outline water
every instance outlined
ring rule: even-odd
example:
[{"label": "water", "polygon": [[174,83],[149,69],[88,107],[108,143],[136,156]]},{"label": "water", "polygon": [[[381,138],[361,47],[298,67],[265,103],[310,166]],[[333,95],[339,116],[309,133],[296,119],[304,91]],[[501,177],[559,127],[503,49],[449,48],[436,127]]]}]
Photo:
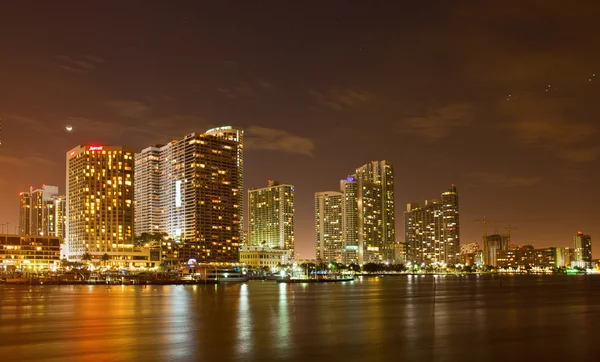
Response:
[{"label": "water", "polygon": [[219,286],[0,286],[0,361],[329,361],[552,361],[563,360],[600,361],[600,344],[596,331],[600,325],[600,277],[586,276],[437,276],[402,276],[398,277],[368,278],[341,284],[292,285],[255,281],[244,284]]}]

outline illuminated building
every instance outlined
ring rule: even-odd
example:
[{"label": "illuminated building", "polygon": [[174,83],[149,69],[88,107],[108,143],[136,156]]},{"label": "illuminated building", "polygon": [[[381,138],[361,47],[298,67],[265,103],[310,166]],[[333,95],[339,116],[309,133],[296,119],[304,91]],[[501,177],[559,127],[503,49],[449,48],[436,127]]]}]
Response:
[{"label": "illuminated building", "polygon": [[0,235],[0,270],[13,270],[18,269],[28,271],[34,271],[52,268],[58,266],[60,259],[60,248],[61,238],[50,236],[38,236],[6,235]]},{"label": "illuminated building", "polygon": [[405,264],[407,263],[406,244],[404,243],[396,243],[395,246],[395,257],[394,262],[397,264]]},{"label": "illuminated building", "polygon": [[289,250],[293,258],[294,255],[294,195],[295,191],[293,186],[288,184],[279,184],[279,182],[270,180],[268,186],[264,188],[252,189],[248,190],[248,239],[249,237],[248,245],[253,246],[263,246],[271,248],[278,248],[284,250]]},{"label": "illuminated building", "polygon": [[135,181],[134,185],[135,215],[135,235],[139,235],[143,233],[153,233],[161,231],[160,224],[162,215],[160,201],[160,192],[161,172],[160,163],[161,157],[160,146],[144,148],[140,153],[135,153]]},{"label": "illuminated building", "polygon": [[494,259],[495,265],[500,268],[510,268],[514,269],[519,268],[523,269],[534,268],[552,268],[557,266],[557,248],[552,247],[548,248],[536,249],[531,245],[527,245],[517,249],[500,249],[496,250],[496,254]]},{"label": "illuminated building", "polygon": [[592,268],[592,254],[591,235],[585,235],[580,230],[573,239],[574,243],[574,248],[573,259],[570,265],[584,268]]},{"label": "illuminated building", "polygon": [[344,250],[344,264],[358,264],[359,255],[358,220],[357,184],[356,178],[352,176],[349,176],[340,182],[340,190],[342,194],[342,238]]},{"label": "illuminated building", "polygon": [[249,267],[256,269],[267,268],[271,270],[275,268],[279,265],[285,265],[291,263],[291,251],[289,250],[273,249],[268,247],[254,246],[242,246],[240,249],[240,262],[245,264]]},{"label": "illuminated building", "polygon": [[[138,233],[154,231],[164,232],[172,239],[190,246],[198,262],[236,262],[242,233],[243,181],[243,131],[226,126],[209,130],[203,134],[191,133],[179,140],[174,140],[163,146],[144,150],[137,157],[138,164],[143,165],[141,170],[136,172],[136,183],[141,182],[137,195],[136,203],[152,214],[151,220],[141,220],[148,214],[141,211],[137,214],[141,224],[137,229]],[[154,193],[158,192],[158,199],[151,197],[142,190],[150,190]]]},{"label": "illuminated building", "polygon": [[345,252],[343,240],[342,218],[343,216],[343,194],[339,192],[330,191],[332,192],[317,192],[315,195],[315,222],[316,244],[316,259],[322,262],[332,262],[343,263]]},{"label": "illuminated building", "polygon": [[565,247],[559,247],[561,248],[556,248],[556,261],[557,267],[570,267],[571,265],[571,261],[573,260],[574,252],[573,248]]},{"label": "illuminated building", "polygon": [[65,197],[58,195],[58,186],[43,185],[42,188],[34,189],[31,187],[29,191],[20,193],[19,232],[20,235],[53,236],[64,238],[64,225],[65,221],[64,214],[64,203]]},{"label": "illuminated building", "polygon": [[66,236],[66,196],[62,195],[56,195],[52,197],[52,201],[54,206],[54,221],[55,223],[54,234],[50,234],[50,236],[55,236],[61,238],[61,240],[65,240]]},{"label": "illuminated building", "polygon": [[357,221],[358,237],[358,263],[363,264],[373,262],[378,263],[394,261],[395,229],[394,186],[394,174],[392,165],[387,161],[373,161],[358,168],[353,176],[356,180]]},{"label": "illuminated building", "polygon": [[509,235],[491,234],[484,237],[484,265],[498,266],[496,258],[497,251],[502,251],[509,250]]},{"label": "illuminated building", "polygon": [[66,255],[71,260],[80,260],[83,253],[89,253],[96,261],[105,253],[109,255],[112,264],[125,265],[132,265],[134,260],[143,260],[148,257],[134,249],[134,206],[133,202],[134,186],[134,150],[119,146],[86,146],[80,145],[66,153],[67,202]]},{"label": "illuminated building", "polygon": [[404,214],[405,220],[405,241],[407,245],[407,257],[410,261],[418,263],[435,263],[458,264],[460,260],[460,234],[458,193],[454,184],[452,188],[442,193],[441,200],[427,200],[424,206],[414,203],[409,203]]}]

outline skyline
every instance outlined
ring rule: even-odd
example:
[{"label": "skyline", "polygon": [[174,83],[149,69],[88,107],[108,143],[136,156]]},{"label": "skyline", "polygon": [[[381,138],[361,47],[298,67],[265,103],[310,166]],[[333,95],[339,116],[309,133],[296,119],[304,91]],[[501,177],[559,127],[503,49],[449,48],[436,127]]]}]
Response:
[{"label": "skyline", "polygon": [[[416,4],[351,5],[337,1],[312,8],[273,2],[240,2],[235,9],[219,4],[202,5],[183,2],[177,5],[108,2],[92,5],[66,1],[26,8],[18,4],[6,5],[7,29],[0,37],[11,55],[0,68],[0,81],[10,86],[0,88],[0,114],[3,125],[0,164],[7,176],[0,179],[0,222],[18,226],[18,192],[39,184],[58,185],[64,194],[64,153],[78,144],[122,145],[140,149],[224,124],[246,129],[244,190],[262,187],[269,178],[296,185],[296,245],[301,258],[314,255],[314,192],[337,190],[345,173],[372,160],[389,159],[395,167],[397,241],[403,241],[403,213],[407,203],[432,198],[455,183],[461,196],[461,243],[482,242],[483,226],[473,221],[485,217],[506,222],[487,225],[490,233],[511,224],[520,229],[512,234],[515,243],[543,246],[570,246],[578,230],[593,236],[600,234],[594,181],[599,175],[598,146],[592,142],[598,133],[596,100],[600,93],[596,75],[600,52],[589,46],[600,33],[595,22],[600,11],[590,0],[563,8],[558,1],[524,1],[516,12],[509,4],[459,6]],[[368,18],[361,16],[367,9],[375,14]],[[54,18],[43,16],[53,8]]]}]

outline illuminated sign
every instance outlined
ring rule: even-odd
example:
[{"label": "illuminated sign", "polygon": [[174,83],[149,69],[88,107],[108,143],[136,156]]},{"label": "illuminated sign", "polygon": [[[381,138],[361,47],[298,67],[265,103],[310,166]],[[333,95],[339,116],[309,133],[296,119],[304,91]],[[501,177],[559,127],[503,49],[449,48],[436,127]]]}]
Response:
[{"label": "illuminated sign", "polygon": [[101,151],[103,150],[103,146],[89,146],[88,150],[91,151]]},{"label": "illuminated sign", "polygon": [[71,157],[75,155],[75,151],[72,151],[70,154]]}]

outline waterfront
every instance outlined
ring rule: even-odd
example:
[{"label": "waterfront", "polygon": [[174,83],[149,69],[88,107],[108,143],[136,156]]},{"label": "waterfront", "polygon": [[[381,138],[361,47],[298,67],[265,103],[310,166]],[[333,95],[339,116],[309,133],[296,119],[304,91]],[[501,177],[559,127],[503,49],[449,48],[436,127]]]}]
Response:
[{"label": "waterfront", "polygon": [[0,286],[0,353],[3,361],[229,361],[333,361],[388,361],[395,360],[448,361],[471,360],[497,361],[516,360],[596,360],[600,352],[600,344],[596,343],[595,330],[600,323],[600,276],[529,275],[501,276],[430,276],[363,277],[353,282],[320,284],[280,284],[270,281],[252,281],[248,283],[227,285],[159,286],[84,285],[70,286]]}]

